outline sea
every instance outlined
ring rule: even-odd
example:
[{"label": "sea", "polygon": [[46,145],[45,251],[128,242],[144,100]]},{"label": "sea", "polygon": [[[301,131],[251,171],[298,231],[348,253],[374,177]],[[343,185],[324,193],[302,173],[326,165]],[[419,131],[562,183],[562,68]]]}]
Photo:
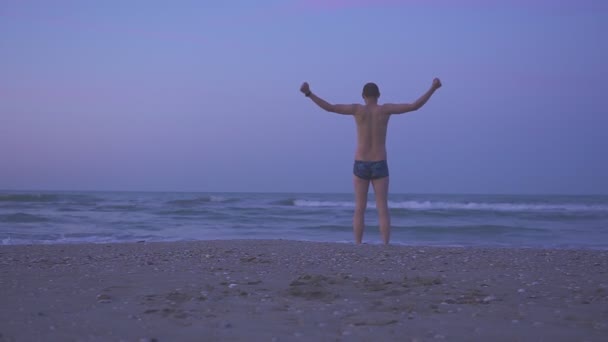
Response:
[{"label": "sea", "polygon": [[[273,193],[73,192],[24,191],[0,191],[0,245],[40,244],[106,243],[246,239],[277,239],[353,243],[352,218],[354,207],[353,194]],[[608,250],[608,196],[531,195],[389,194],[389,205],[391,216],[391,243],[403,245],[426,246],[456,246],[591,249]],[[363,243],[376,244],[381,243],[373,194],[370,192]]]}]

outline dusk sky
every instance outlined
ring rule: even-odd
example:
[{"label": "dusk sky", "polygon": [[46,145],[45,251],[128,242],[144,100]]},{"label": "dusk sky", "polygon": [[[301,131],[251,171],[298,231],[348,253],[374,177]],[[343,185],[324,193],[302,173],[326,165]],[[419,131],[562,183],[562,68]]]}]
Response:
[{"label": "dusk sky", "polygon": [[608,0],[500,0],[374,1],[370,0],[196,1],[50,1],[0,0],[0,190],[107,190],[168,191],[351,192],[355,136],[354,118],[322,111],[298,91],[301,83],[308,80],[313,92],[332,103],[361,102],[361,89],[367,81],[379,84],[382,102],[412,102],[428,89],[434,77],[440,77],[444,85],[420,111],[390,118],[387,144],[392,193],[439,193],[608,194],[608,112],[606,108],[608,71]]}]

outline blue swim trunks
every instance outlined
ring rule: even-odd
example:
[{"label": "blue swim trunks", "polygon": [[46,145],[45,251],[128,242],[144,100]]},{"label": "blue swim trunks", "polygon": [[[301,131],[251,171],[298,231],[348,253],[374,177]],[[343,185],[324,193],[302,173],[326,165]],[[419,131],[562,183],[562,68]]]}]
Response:
[{"label": "blue swim trunks", "polygon": [[353,168],[353,172],[355,176],[367,180],[377,179],[389,176],[388,166],[386,160],[376,161],[363,161],[355,160]]}]

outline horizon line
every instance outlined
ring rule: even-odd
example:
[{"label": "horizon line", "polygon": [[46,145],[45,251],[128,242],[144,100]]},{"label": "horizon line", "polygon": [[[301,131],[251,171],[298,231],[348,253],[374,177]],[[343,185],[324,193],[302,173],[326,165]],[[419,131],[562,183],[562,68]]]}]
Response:
[{"label": "horizon line", "polygon": [[[198,193],[227,194],[340,194],[353,195],[352,191],[348,192],[336,191],[328,192],[318,191],[320,192],[302,191],[215,191],[193,190],[98,190],[100,189],[93,190],[89,189],[87,190],[79,189],[81,190],[33,189],[0,189],[0,194],[8,192],[71,192],[126,193]],[[389,197],[391,194],[396,195],[472,195],[476,196],[483,195],[498,195],[502,196],[506,195],[515,196],[608,196],[608,193],[567,193],[557,192],[547,193],[537,192],[533,193],[509,192],[389,192]]]}]

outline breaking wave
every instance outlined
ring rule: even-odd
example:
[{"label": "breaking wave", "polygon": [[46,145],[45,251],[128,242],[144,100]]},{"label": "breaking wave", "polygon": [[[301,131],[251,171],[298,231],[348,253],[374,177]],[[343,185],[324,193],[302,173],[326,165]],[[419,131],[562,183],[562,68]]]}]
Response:
[{"label": "breaking wave", "polygon": [[[495,203],[473,202],[444,202],[422,201],[389,201],[389,208],[396,209],[403,209],[417,211],[465,210],[478,211],[533,212],[558,212],[562,211],[579,212],[608,212],[608,205],[588,204],[566,204],[562,203],[558,204],[544,203]],[[277,204],[284,205],[289,205],[299,207],[331,207],[354,208],[355,203],[350,201],[326,201],[304,200],[297,199],[293,200],[278,201]],[[369,202],[367,207],[375,207],[375,202]]]}]

